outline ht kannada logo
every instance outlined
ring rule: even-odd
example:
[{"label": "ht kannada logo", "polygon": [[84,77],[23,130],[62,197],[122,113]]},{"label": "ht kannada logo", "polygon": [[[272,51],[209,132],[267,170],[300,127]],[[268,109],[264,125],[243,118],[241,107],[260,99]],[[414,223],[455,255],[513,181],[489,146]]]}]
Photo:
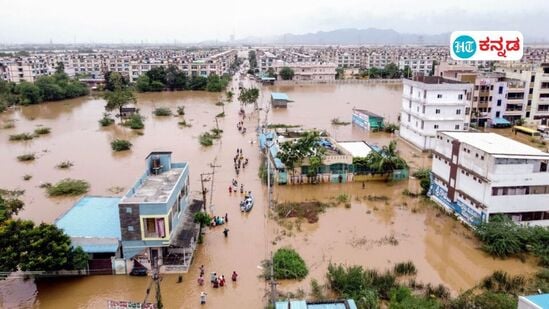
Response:
[{"label": "ht kannada logo", "polygon": [[462,59],[467,59],[471,57],[475,54],[477,47],[477,45],[475,41],[471,36],[465,35],[461,35],[455,39],[452,45],[452,48],[455,55]]},{"label": "ht kannada logo", "polygon": [[450,50],[451,58],[455,60],[482,61],[520,61],[523,55],[524,41],[522,33],[518,31],[454,31],[450,37]]}]

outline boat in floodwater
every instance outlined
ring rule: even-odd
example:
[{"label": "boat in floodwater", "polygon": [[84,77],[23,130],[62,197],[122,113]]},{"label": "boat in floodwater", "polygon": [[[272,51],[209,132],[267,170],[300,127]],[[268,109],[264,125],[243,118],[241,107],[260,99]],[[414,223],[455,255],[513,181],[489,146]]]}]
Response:
[{"label": "boat in floodwater", "polygon": [[254,204],[254,200],[252,195],[250,193],[246,195],[244,200],[240,202],[240,208],[242,212],[249,212],[252,208]]}]

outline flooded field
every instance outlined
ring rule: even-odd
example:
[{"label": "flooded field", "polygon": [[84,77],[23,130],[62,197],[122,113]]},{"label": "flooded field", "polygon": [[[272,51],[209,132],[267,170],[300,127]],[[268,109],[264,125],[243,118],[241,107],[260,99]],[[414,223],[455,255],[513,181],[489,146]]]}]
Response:
[{"label": "flooded field", "polygon": [[[164,276],[162,283],[163,300],[166,308],[196,308],[200,291],[204,290],[209,294],[207,308],[261,308],[266,302],[266,285],[258,276],[261,272],[260,263],[277,247],[291,245],[301,253],[311,270],[309,278],[297,283],[282,283],[282,290],[307,288],[312,277],[323,281],[328,262],[360,264],[366,267],[385,268],[396,262],[412,259],[418,268],[418,278],[424,282],[443,283],[455,291],[470,287],[485,275],[496,269],[504,269],[514,273],[527,273],[533,271],[532,263],[523,263],[517,260],[498,261],[486,256],[466,229],[432,207],[423,205],[416,199],[405,199],[401,194],[404,189],[419,190],[413,180],[394,184],[370,183],[363,189],[360,184],[287,187],[274,187],[274,199],[281,201],[297,201],[307,199],[328,199],[342,192],[351,195],[351,208],[337,207],[328,209],[315,224],[304,223],[290,231],[270,218],[267,207],[266,188],[261,185],[257,175],[260,156],[253,131],[261,120],[249,106],[245,124],[249,132],[243,136],[236,128],[239,105],[236,101],[225,106],[226,117],[219,119],[219,128],[224,129],[223,137],[208,149],[199,145],[198,135],[215,127],[215,115],[223,110],[214,104],[221,99],[221,94],[200,92],[138,94],[138,106],[146,119],[143,135],[118,125],[102,128],[97,124],[104,111],[104,101],[90,97],[25,107],[13,112],[0,114],[0,126],[12,119],[15,128],[0,129],[0,158],[1,162],[0,189],[25,189],[25,209],[19,217],[37,222],[52,222],[70,207],[78,198],[49,198],[38,185],[70,177],[90,181],[90,195],[121,195],[119,186],[127,190],[143,172],[145,155],[154,150],[172,150],[174,161],[190,162],[191,188],[197,198],[200,187],[200,173],[211,171],[210,162],[220,166],[216,169],[212,211],[216,216],[228,213],[230,234],[225,239],[220,229],[207,230],[204,245],[199,246],[190,272],[184,276],[183,283],[177,283],[177,276]],[[348,85],[304,85],[263,88],[262,103],[268,102],[270,90],[286,92],[293,101],[286,110],[278,109],[269,111],[270,123],[300,124],[307,128],[323,128],[339,140],[363,139],[374,144],[386,145],[394,137],[384,133],[368,133],[352,126],[331,126],[331,119],[337,117],[344,121],[350,121],[352,107],[367,109],[384,116],[391,122],[396,122],[400,105],[401,85],[352,84]],[[149,279],[121,275],[34,281],[16,278],[0,282],[0,308],[102,308],[108,299],[143,301]],[[251,162],[237,179],[256,196],[256,206],[248,215],[242,215],[237,206],[241,198],[240,194],[229,195],[227,188],[235,176],[231,161],[238,147]],[[214,271],[229,276],[234,269],[240,274],[238,283],[219,289],[197,286],[198,266],[205,264],[206,272]],[[430,159],[399,140],[399,150],[413,167],[430,166]],[[173,112],[181,105],[185,106],[185,119],[193,127],[179,127],[179,117],[154,117],[151,111],[157,107],[170,107]],[[25,142],[9,142],[9,135],[33,131],[40,125],[52,128],[50,134]],[[116,154],[111,151],[110,141],[116,138],[128,138],[134,145],[131,151]],[[18,162],[16,157],[25,153],[35,153],[38,159],[29,163]],[[366,195],[382,195],[391,198],[386,202],[369,202]],[[68,159],[75,165],[67,170],[56,169],[56,165]],[[392,236],[398,241],[397,245],[387,244],[383,239]],[[22,178],[27,174],[33,177],[27,181]]]}]

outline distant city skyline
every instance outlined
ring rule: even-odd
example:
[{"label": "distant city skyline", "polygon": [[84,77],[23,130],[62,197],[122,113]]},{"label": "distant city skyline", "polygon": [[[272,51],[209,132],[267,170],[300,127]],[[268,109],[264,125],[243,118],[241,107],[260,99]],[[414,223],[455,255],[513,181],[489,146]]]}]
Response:
[{"label": "distant city skyline", "polygon": [[523,32],[525,37],[549,42],[549,22],[546,18],[549,12],[549,6],[545,0],[520,1],[508,0],[484,0],[440,1],[424,0],[406,1],[390,0],[376,1],[354,0],[308,0],[300,1],[280,0],[270,5],[251,0],[235,0],[231,1],[205,0],[197,2],[153,2],[141,0],[106,1],[100,0],[85,4],[67,0],[38,1],[34,0],[0,0],[0,44],[45,43],[192,43],[207,41],[230,41],[232,34],[237,40],[249,37],[267,38],[288,33],[298,34],[347,28],[364,29],[368,28],[391,29],[399,32],[430,35],[462,30],[517,30]]}]

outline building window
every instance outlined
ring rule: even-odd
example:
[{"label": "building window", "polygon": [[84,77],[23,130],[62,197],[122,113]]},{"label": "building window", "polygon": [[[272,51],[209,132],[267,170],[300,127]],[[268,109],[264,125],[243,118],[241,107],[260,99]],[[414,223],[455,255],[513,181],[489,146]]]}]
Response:
[{"label": "building window", "polygon": [[127,213],[131,214],[132,212],[132,208],[130,207],[126,207],[126,213]]},{"label": "building window", "polygon": [[411,122],[411,116],[412,115],[408,114],[408,122]]},{"label": "building window", "polygon": [[442,94],[437,94],[437,98],[439,99],[442,98]]},{"label": "building window", "polygon": [[462,100],[463,98],[463,94],[459,94],[458,96],[458,100]]},{"label": "building window", "polygon": [[500,116],[500,111],[497,111],[496,114],[496,118],[499,118]]},{"label": "building window", "polygon": [[460,126],[461,125],[455,125],[455,130],[459,130]]},{"label": "building window", "polygon": [[129,232],[133,232],[134,231],[134,227],[131,225],[130,224],[127,228],[127,229]]},{"label": "building window", "polygon": [[438,124],[434,124],[434,129],[438,129],[439,127],[439,125]]},{"label": "building window", "polygon": [[440,114],[440,109],[436,109],[435,112],[436,114]]},{"label": "building window", "polygon": [[501,98],[500,100],[499,98],[497,101],[497,106],[501,106],[502,102]]},{"label": "building window", "polygon": [[499,94],[503,94],[503,86],[499,86],[498,93]]},{"label": "building window", "polygon": [[460,115],[461,113],[461,109],[457,109],[456,111],[456,115]]}]

